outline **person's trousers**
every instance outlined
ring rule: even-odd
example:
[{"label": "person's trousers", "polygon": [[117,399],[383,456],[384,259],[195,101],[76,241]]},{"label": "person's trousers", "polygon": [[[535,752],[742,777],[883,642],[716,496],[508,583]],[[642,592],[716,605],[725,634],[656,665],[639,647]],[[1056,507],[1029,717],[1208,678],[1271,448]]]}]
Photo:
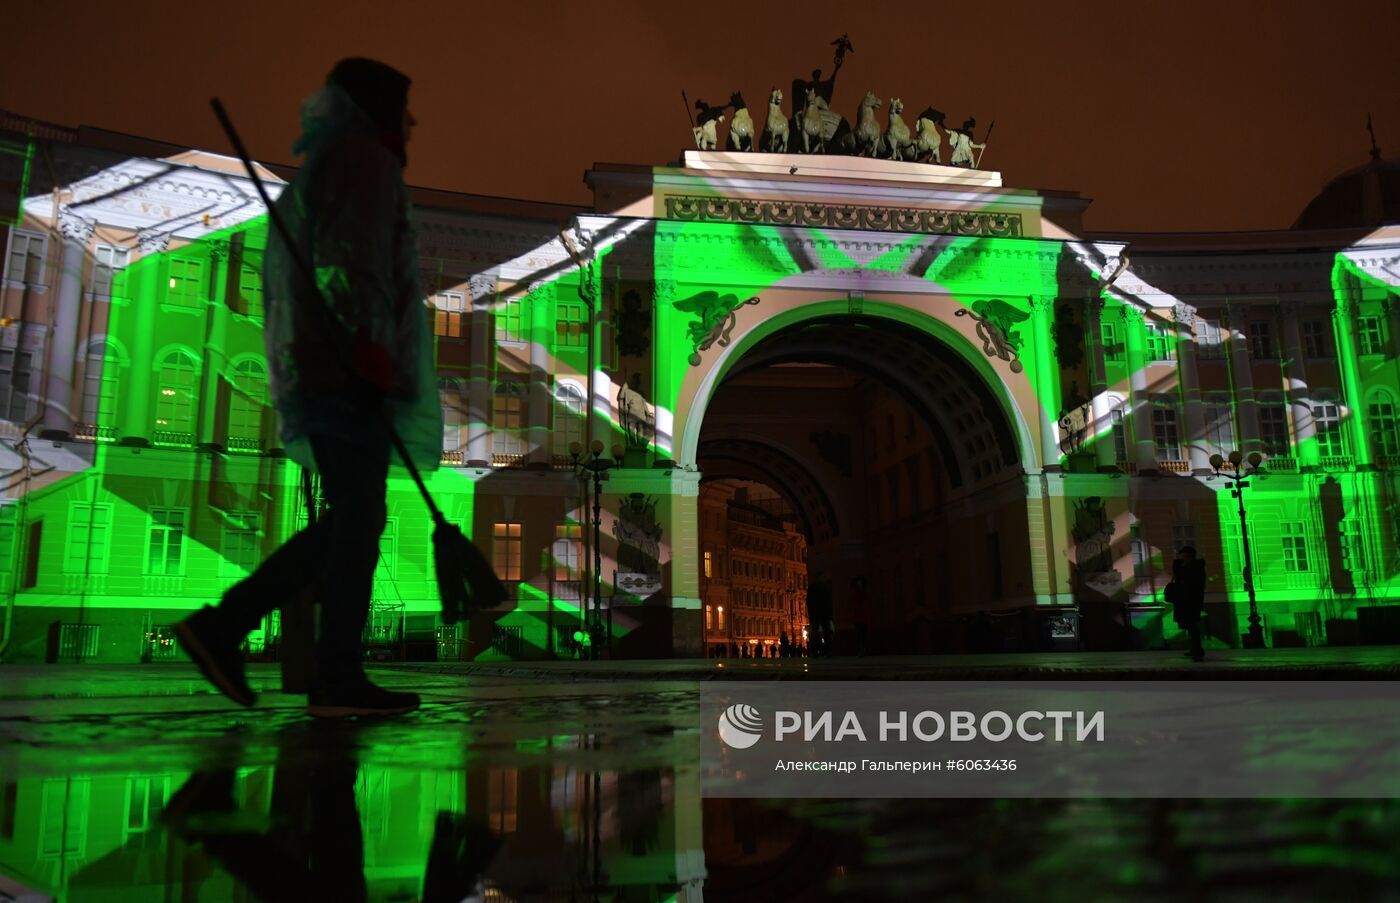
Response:
[{"label": "person's trousers", "polygon": [[1202,637],[1203,627],[1203,618],[1199,615],[1190,620],[1185,627],[1191,639],[1191,653],[1196,656],[1203,655]]},{"label": "person's trousers", "polygon": [[386,522],[386,483],[389,459],[387,439],[382,447],[368,447],[327,437],[312,436],[311,445],[321,480],[321,492],[329,507],[314,524],[298,532],[267,559],[251,574],[226,592],[216,611],[230,629],[242,636],[257,628],[266,615],[314,585],[321,611],[317,653],[318,678],[322,688],[352,683],[362,678],[362,635],[370,610],[374,570],[379,558],[379,540]]}]

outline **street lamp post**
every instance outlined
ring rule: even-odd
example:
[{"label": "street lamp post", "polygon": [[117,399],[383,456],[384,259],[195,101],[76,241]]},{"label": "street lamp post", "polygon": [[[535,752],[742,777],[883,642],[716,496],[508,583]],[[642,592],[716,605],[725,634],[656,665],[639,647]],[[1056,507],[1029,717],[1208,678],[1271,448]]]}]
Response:
[{"label": "street lamp post", "polygon": [[[586,620],[589,643],[589,659],[598,658],[597,644],[601,607],[601,489],[609,470],[621,465],[624,451],[622,445],[614,445],[612,449],[613,456],[611,460],[603,457],[604,443],[595,438],[591,443],[588,457],[583,456],[584,448],[580,442],[571,442],[569,448],[572,466],[577,476],[586,481],[591,478],[592,483],[593,567],[591,597],[588,603]],[[610,651],[611,647],[611,608],[609,608],[606,638]]]},{"label": "street lamp post", "polygon": [[1246,477],[1257,473],[1264,457],[1258,452],[1251,452],[1246,460],[1240,451],[1234,449],[1226,458],[1217,453],[1211,456],[1210,462],[1217,476],[1224,476],[1237,503],[1240,524],[1244,563],[1243,581],[1247,592],[1250,611],[1248,619],[1250,624],[1245,643],[1246,648],[1265,648],[1261,619],[1258,610],[1252,571],[1252,556],[1249,542],[1243,490],[1249,486]]}]

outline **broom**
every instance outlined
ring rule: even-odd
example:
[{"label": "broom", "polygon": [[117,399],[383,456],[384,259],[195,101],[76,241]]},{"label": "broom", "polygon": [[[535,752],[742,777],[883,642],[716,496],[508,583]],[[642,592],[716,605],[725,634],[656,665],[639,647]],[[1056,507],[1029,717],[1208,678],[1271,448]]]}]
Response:
[{"label": "broom", "polygon": [[[456,525],[448,522],[435,502],[385,406],[380,404],[378,410],[384,429],[426,503],[435,525],[433,534],[434,564],[444,623],[453,625],[476,610],[493,607],[505,598],[506,590],[488,561]],[[349,374],[355,375],[344,345],[349,340],[322,295],[310,265],[294,242],[270,197],[221,101],[213,97],[209,103],[267,209],[271,223],[281,237],[299,273],[315,297],[322,299],[321,311],[328,321],[333,353]]]}]

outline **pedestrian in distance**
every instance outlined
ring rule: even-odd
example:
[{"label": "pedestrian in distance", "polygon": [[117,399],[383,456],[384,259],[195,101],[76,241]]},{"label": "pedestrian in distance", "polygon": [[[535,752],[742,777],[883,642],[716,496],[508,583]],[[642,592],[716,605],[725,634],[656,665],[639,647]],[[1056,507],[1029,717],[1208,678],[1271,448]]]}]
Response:
[{"label": "pedestrian in distance", "polygon": [[[362,635],[370,608],[373,575],[386,518],[386,483],[392,447],[386,420],[398,431],[412,460],[423,470],[436,469],[440,455],[441,411],[437,396],[430,316],[417,281],[417,249],[402,172],[414,120],[408,106],[409,77],[373,59],[342,59],[302,107],[303,133],[293,151],[304,155],[303,166],[275,203],[294,248],[274,229],[269,236],[265,278],[266,316],[265,339],[272,397],[288,457],[319,474],[328,510],[264,561],[252,574],[228,590],[217,607],[207,606],[176,626],[178,641],[208,680],[235,702],[250,707],[256,698],[246,679],[239,646],[272,610],[313,588],[321,609],[315,668],[306,712],[321,717],[401,714],[420,706],[417,694],[387,690],[372,683],[363,671]],[[320,296],[297,271],[298,255],[315,271]]]},{"label": "pedestrian in distance", "polygon": [[1194,546],[1184,546],[1178,552],[1173,564],[1173,577],[1164,592],[1167,601],[1174,606],[1173,617],[1177,624],[1189,634],[1191,641],[1191,648],[1187,656],[1198,662],[1204,659],[1202,640],[1202,617],[1204,610],[1204,595],[1206,578],[1204,560],[1198,557]]}]

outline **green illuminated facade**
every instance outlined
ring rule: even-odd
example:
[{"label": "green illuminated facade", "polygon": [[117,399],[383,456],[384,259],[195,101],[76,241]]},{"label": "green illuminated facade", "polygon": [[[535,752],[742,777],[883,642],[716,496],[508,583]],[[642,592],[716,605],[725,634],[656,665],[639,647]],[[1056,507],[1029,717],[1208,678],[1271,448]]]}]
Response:
[{"label": "green illuminated facade", "polygon": [[[1233,646],[1248,625],[1239,516],[1209,458],[1235,450],[1266,456],[1247,493],[1254,584],[1269,644],[1353,643],[1383,638],[1400,564],[1399,307],[1396,303],[1400,228],[1338,221],[1325,228],[1245,235],[1090,235],[1081,226],[1087,199],[1002,186],[999,173],[851,158],[793,173],[813,158],[690,152],[678,168],[599,166],[589,173],[591,210],[416,191],[422,282],[435,313],[444,418],[443,461],[429,485],[516,591],[511,603],[455,629],[439,626],[429,570],[429,522],[406,477],[392,482],[371,626],[374,655],[417,658],[541,657],[578,655],[581,620],[608,625],[612,655],[702,655],[707,644],[744,640],[703,628],[701,479],[721,472],[767,482],[789,499],[806,537],[808,560],[841,590],[853,574],[868,574],[879,601],[871,625],[901,652],[986,648],[1125,648],[1179,641],[1161,597],[1175,548],[1192,543],[1207,557],[1210,633]],[[282,455],[268,402],[261,334],[264,216],[236,161],[200,152],[89,142],[48,126],[45,134],[7,134],[25,165],[37,146],[61,162],[58,190],[31,171],[23,215],[6,233],[0,397],[6,479],[0,537],[6,660],[139,660],[172,654],[164,628],[207,602],[296,530],[307,509],[299,468]],[[792,365],[846,368],[885,389],[911,412],[910,429],[877,444],[797,416],[777,393],[717,434],[710,404],[757,370],[792,375]],[[624,451],[603,486],[596,575],[591,485],[572,468],[571,444]],[[277,622],[252,637],[252,654],[275,653]]]}]

